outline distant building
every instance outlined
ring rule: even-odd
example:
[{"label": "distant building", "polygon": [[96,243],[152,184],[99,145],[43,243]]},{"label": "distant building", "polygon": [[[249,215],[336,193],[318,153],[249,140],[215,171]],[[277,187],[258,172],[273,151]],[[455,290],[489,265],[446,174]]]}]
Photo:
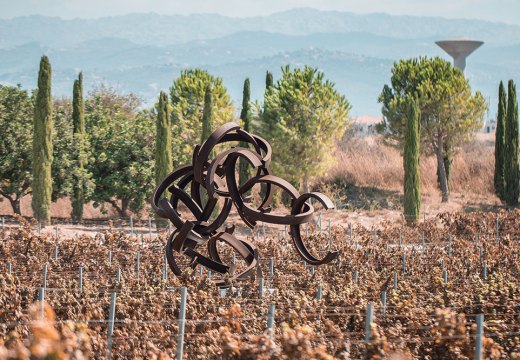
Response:
[{"label": "distant building", "polygon": [[358,136],[366,136],[378,133],[376,130],[376,125],[382,122],[384,118],[378,117],[364,116],[360,116],[353,119],[349,132],[353,135]]},{"label": "distant building", "polygon": [[494,118],[489,118],[485,120],[484,125],[481,130],[481,132],[486,133],[494,133],[496,130],[496,119]]}]

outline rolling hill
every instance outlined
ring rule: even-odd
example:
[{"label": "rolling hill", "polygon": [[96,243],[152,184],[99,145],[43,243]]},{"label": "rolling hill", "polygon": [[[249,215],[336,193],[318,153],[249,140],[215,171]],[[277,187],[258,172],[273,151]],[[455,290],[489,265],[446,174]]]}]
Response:
[{"label": "rolling hill", "polygon": [[278,75],[282,65],[301,66],[305,64],[320,67],[353,104],[352,115],[379,115],[377,96],[383,85],[389,81],[391,65],[398,59],[419,56],[440,56],[449,59],[434,43],[437,39],[463,35],[485,40],[486,44],[468,59],[467,75],[474,89],[482,91],[493,107],[498,81],[511,78],[520,79],[520,27],[477,20],[458,20],[378,14],[359,15],[343,12],[321,11],[310,9],[296,9],[263,17],[233,18],[210,14],[183,16],[166,16],[154,14],[134,14],[110,18],[66,20],[39,16],[23,17],[0,21],[0,83],[21,84],[27,89],[35,86],[39,58],[43,53],[50,57],[53,67],[54,94],[58,96],[70,96],[73,80],[79,70],[84,71],[87,90],[103,82],[125,91],[137,92],[148,104],[153,103],[160,89],[168,88],[181,69],[196,66],[203,67],[222,77],[233,99],[239,104],[244,77],[251,77],[253,99],[262,98],[265,71],[269,70]]}]

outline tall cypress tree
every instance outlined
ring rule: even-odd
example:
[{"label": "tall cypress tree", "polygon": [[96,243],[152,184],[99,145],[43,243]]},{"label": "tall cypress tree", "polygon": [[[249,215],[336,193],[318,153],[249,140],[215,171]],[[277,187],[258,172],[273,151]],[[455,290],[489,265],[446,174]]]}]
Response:
[{"label": "tall cypress tree", "polygon": [[204,104],[202,120],[202,125],[201,144],[211,135],[212,129],[213,114],[212,113],[212,96],[211,87],[207,86],[205,91]]},{"label": "tall cypress tree", "polygon": [[267,71],[266,74],[266,90],[274,86],[273,78],[273,74],[271,72]]},{"label": "tall cypress tree", "polygon": [[173,170],[172,139],[171,135],[170,116],[168,98],[167,93],[160,91],[159,100],[157,108],[156,131],[155,172],[156,183],[158,183]]},{"label": "tall cypress tree", "polygon": [[272,124],[265,120],[270,118],[270,114],[268,114],[268,111],[265,105],[265,99],[272,93],[274,85],[273,75],[270,71],[266,71],[266,87],[264,93],[264,104],[262,112],[263,114],[260,119],[258,124],[260,135],[269,138],[272,131]]},{"label": "tall cypress tree", "polygon": [[[201,141],[202,145],[206,139],[211,135],[212,129],[213,116],[212,101],[212,95],[211,88],[208,84],[205,91],[204,101],[204,105],[202,117],[202,126]],[[202,203],[204,204],[208,201],[207,193],[203,192],[201,196]],[[209,158],[212,158],[214,154],[213,150]]]},{"label": "tall cypress tree", "polygon": [[52,131],[53,131],[52,114],[51,83],[51,64],[46,56],[41,57],[38,81],[38,87],[35,104],[34,113],[33,144],[33,171],[32,194],[32,207],[35,218],[44,225],[50,223],[51,212],[50,212],[52,189],[51,167],[53,156]]},{"label": "tall cypress tree", "polygon": [[494,183],[495,193],[500,199],[504,200],[505,185],[504,170],[505,146],[505,129],[506,107],[507,105],[505,89],[502,80],[499,85],[498,104],[497,122],[495,136],[495,160]]},{"label": "tall cypress tree", "polygon": [[411,100],[409,106],[407,117],[407,124],[405,136],[404,153],[403,163],[404,167],[404,213],[407,224],[412,225],[419,219],[421,203],[419,164],[420,138],[420,113],[416,100]]},{"label": "tall cypress tree", "polygon": [[[250,81],[248,77],[244,82],[242,108],[240,118],[242,121],[244,130],[248,132],[251,131],[251,122],[250,99]],[[249,174],[247,161],[243,158],[240,158],[239,167],[239,184],[242,185],[248,180]],[[242,143],[241,146],[244,147],[248,147],[247,143]]]},{"label": "tall cypress tree", "polygon": [[80,72],[77,80],[74,81],[73,90],[73,99],[72,110],[74,143],[75,153],[74,160],[76,163],[76,167],[75,171],[72,198],[72,217],[74,221],[81,221],[83,214],[83,206],[85,202],[85,166],[84,161],[85,153],[85,127],[84,116],[83,91],[83,74]]},{"label": "tall cypress tree", "polygon": [[518,199],[520,191],[519,176],[518,151],[519,141],[518,107],[516,95],[516,87],[513,81],[509,79],[508,86],[508,92],[507,109],[505,134],[506,134],[506,144],[505,149],[506,153],[505,162],[505,183],[506,187],[505,192],[505,201],[507,205],[514,206],[518,204]]}]

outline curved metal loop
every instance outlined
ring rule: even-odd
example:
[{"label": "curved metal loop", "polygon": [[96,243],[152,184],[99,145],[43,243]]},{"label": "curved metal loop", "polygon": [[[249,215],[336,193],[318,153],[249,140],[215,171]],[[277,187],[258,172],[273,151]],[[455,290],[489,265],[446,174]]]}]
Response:
[{"label": "curved metal loop", "polygon": [[[324,258],[318,259],[310,253],[304,244],[301,234],[299,225],[291,225],[290,229],[293,242],[301,257],[308,263],[312,265],[320,265],[329,263],[335,259],[339,254],[338,252],[328,252]],[[330,199],[323,194],[315,192],[312,192],[301,195],[293,204],[291,212],[292,216],[298,214],[306,216],[312,216],[313,212],[312,206],[305,202],[312,198],[318,200],[327,210],[335,208]]]}]

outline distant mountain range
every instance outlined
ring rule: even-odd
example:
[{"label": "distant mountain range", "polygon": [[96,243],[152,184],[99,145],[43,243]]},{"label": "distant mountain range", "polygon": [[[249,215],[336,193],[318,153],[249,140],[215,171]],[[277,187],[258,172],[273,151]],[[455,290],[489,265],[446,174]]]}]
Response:
[{"label": "distant mountain range", "polygon": [[437,55],[449,59],[434,43],[435,40],[460,36],[466,36],[485,41],[485,45],[469,57],[466,72],[474,89],[482,91],[491,102],[493,114],[498,82],[512,78],[520,81],[520,26],[476,20],[456,20],[428,17],[394,16],[383,14],[356,15],[351,13],[297,9],[262,17],[234,18],[211,14],[182,16],[166,16],[154,14],[137,14],[88,20],[82,19],[68,20],[38,16],[23,17],[0,21],[0,83],[21,84],[26,88],[35,88],[39,58],[43,54],[49,55],[53,67],[54,95],[71,96],[73,80],[81,69],[84,73],[86,88],[91,88],[102,82],[115,86],[122,91],[132,91],[143,97],[149,104],[153,103],[160,90],[169,88],[181,69],[198,66],[222,77],[233,99],[239,104],[244,78],[251,77],[253,99],[262,99],[265,71],[270,70],[277,76],[285,63],[294,66],[311,65],[319,67],[347,97],[353,106],[352,115],[380,115],[380,107],[376,99],[384,84],[388,83],[393,62],[401,58]]}]

